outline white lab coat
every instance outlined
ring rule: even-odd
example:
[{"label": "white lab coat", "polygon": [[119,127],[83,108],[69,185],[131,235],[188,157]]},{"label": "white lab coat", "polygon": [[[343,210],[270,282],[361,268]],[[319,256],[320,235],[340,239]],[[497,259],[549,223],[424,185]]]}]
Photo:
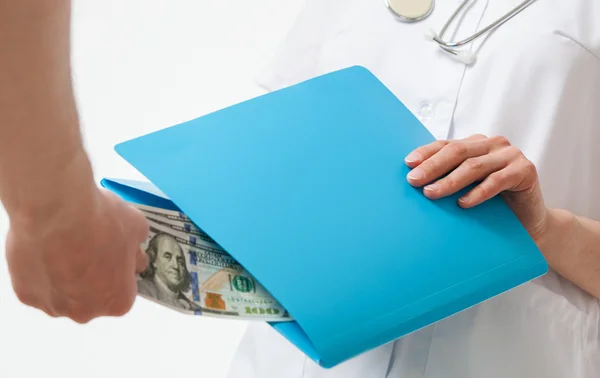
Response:
[{"label": "white lab coat", "polygon": [[[380,0],[307,0],[305,7],[271,62],[258,81],[267,88],[273,90],[328,72],[356,64],[365,66],[381,79],[421,120],[437,139],[458,139],[477,133],[505,136],[536,164],[547,206],[565,208],[581,215],[600,220],[600,57],[600,0],[539,0],[486,38],[476,40],[470,47],[477,55],[477,62],[471,68],[455,61],[422,36],[428,26],[438,31],[461,1],[438,0],[432,16],[422,23],[407,24],[396,21]],[[391,343],[365,353],[329,370],[320,368],[275,331],[263,324],[251,324],[233,360],[228,378],[600,378],[600,303],[552,271],[543,277]],[[459,23],[455,39],[462,39],[503,15],[522,0],[478,0]],[[456,22],[446,35],[452,37]]]}]

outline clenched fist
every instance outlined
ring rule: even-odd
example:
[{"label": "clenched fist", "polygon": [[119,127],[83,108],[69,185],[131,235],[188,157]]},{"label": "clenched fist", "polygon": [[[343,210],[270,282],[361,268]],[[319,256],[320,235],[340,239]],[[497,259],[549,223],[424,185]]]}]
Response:
[{"label": "clenched fist", "polygon": [[148,227],[145,217],[136,209],[130,206],[111,193],[93,188],[86,194],[69,198],[40,224],[19,225],[17,221],[12,224],[7,237],[6,256],[14,290],[20,300],[25,304],[39,309],[54,317],[67,317],[79,323],[86,323],[94,318],[102,316],[121,316],[129,311],[136,297],[136,273],[144,270],[148,264],[146,255],[139,247],[148,235]]}]

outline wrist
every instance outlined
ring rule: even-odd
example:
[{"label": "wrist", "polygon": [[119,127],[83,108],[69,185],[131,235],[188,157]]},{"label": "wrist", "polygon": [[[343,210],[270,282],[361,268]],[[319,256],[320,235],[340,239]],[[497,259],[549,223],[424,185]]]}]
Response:
[{"label": "wrist", "polygon": [[18,192],[7,200],[5,206],[13,228],[25,232],[51,232],[51,225],[56,225],[60,222],[55,219],[65,219],[76,213],[83,202],[93,203],[97,189],[93,181],[93,174],[90,162],[83,148],[73,148],[70,152],[68,150],[54,161],[46,165],[44,170],[35,179],[27,180],[23,186],[18,188]]},{"label": "wrist", "polygon": [[547,260],[550,265],[555,269],[560,265],[564,255],[560,252],[567,250],[574,240],[578,223],[576,216],[572,213],[563,209],[548,209],[547,213],[547,217],[544,230],[535,241],[538,247]]}]

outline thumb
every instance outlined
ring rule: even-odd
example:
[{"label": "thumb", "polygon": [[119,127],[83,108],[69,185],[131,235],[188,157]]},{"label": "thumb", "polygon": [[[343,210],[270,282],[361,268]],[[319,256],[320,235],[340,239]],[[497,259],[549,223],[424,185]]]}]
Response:
[{"label": "thumb", "polygon": [[136,245],[137,251],[135,259],[136,269],[136,273],[140,273],[147,269],[149,258],[146,252],[142,248],[143,243],[145,242],[149,235],[149,225],[143,213],[138,210],[129,204],[130,210],[129,214],[130,216],[130,229]]},{"label": "thumb", "polygon": [[144,272],[147,268],[149,263],[149,259],[147,254],[140,247],[136,256],[136,273],[140,273]]}]

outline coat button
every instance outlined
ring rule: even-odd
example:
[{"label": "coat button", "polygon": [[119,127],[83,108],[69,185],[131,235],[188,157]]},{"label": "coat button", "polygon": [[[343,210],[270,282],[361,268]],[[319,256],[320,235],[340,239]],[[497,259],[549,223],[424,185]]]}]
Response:
[{"label": "coat button", "polygon": [[423,102],[419,110],[418,116],[421,121],[425,122],[432,119],[435,115],[435,111],[434,107],[431,103],[427,102]]}]

